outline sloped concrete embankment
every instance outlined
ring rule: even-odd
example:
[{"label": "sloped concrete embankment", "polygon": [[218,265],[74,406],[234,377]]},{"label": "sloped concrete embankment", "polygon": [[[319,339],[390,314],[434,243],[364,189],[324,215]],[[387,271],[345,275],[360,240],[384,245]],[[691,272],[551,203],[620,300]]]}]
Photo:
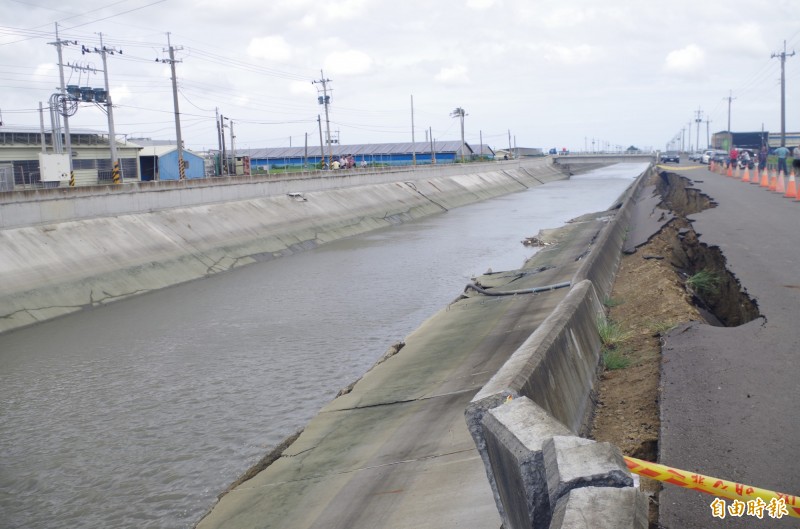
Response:
[{"label": "sloped concrete embankment", "polygon": [[[343,238],[414,219],[567,177],[545,159],[528,164],[471,174],[442,174],[442,169],[394,174],[395,181],[353,186],[351,181],[340,181],[338,188],[329,180],[278,182],[255,183],[253,199],[225,201],[229,193],[240,197],[242,189],[232,191],[225,186],[201,187],[108,195],[82,194],[69,199],[19,200],[4,205],[4,226],[24,221],[28,224],[0,230],[0,321],[1,332],[153,290],[204,277],[250,263],[273,258]],[[356,182],[368,181],[369,175],[353,175]],[[312,189],[315,185],[324,190],[299,193],[297,189]],[[192,204],[184,207],[159,207],[175,204]],[[377,180],[392,179],[384,175],[374,175]],[[12,209],[17,215],[12,223],[10,216]]]},{"label": "sloped concrete embankment", "polygon": [[597,443],[578,437],[588,431],[593,391],[599,365],[600,342],[596,320],[604,316],[602,300],[610,293],[628,228],[635,194],[651,174],[652,168],[641,176],[625,195],[615,216],[597,236],[574,277],[572,289],[553,312],[520,347],[473,399],[466,410],[467,424],[483,460],[504,528],[617,527],[647,527],[647,500],[641,492],[632,488],[632,481],[619,449],[606,443]]}]

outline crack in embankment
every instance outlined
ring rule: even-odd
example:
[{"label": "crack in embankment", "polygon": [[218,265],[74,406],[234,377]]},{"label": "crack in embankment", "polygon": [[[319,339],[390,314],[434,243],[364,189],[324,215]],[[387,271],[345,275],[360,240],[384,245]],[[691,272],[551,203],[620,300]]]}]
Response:
[{"label": "crack in embankment", "polygon": [[[673,173],[661,172],[657,188],[663,199],[664,205],[678,216],[673,222],[679,226],[672,248],[671,263],[677,269],[682,281],[692,295],[694,304],[714,316],[722,326],[738,326],[763,316],[759,312],[757,303],[748,295],[736,276],[727,269],[727,261],[719,247],[706,244],[700,241],[687,216],[716,206],[715,202],[708,196],[693,188],[689,180]],[[706,284],[697,283],[701,274],[711,282]]]}]

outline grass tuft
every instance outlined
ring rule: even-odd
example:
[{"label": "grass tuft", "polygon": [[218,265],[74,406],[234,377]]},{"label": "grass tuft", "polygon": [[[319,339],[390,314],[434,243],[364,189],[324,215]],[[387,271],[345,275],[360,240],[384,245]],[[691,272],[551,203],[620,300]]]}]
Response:
[{"label": "grass tuft", "polygon": [[624,303],[622,300],[610,297],[605,299],[603,303],[605,307],[610,308],[616,307]]},{"label": "grass tuft", "polygon": [[613,349],[615,348],[630,337],[632,333],[623,331],[621,325],[610,319],[602,318],[603,317],[597,319],[597,326],[602,345],[608,349]]},{"label": "grass tuft", "polygon": [[655,336],[662,336],[666,335],[669,331],[676,327],[676,323],[670,320],[662,321],[651,320],[647,322],[647,327],[651,334]]},{"label": "grass tuft", "polygon": [[604,350],[602,354],[602,358],[605,369],[612,370],[624,369],[630,366],[631,362],[630,358],[625,355],[622,351],[615,349],[610,350]]},{"label": "grass tuft", "polygon": [[686,284],[699,293],[704,294],[712,294],[718,292],[721,281],[720,275],[708,270],[702,270],[689,277],[686,281]]}]

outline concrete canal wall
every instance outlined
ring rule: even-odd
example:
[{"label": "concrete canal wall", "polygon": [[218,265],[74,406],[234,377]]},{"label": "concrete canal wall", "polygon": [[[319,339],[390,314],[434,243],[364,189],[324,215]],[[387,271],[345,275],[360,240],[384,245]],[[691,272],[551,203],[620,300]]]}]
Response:
[{"label": "concrete canal wall", "polygon": [[344,172],[326,177],[316,175],[282,180],[257,180],[241,182],[176,183],[164,186],[109,187],[69,190],[57,189],[11,194],[0,197],[0,276],[0,332],[238,267],[417,218],[568,177],[565,172],[546,158],[512,163],[474,164],[382,173]]},{"label": "concrete canal wall", "polygon": [[603,300],[610,294],[628,229],[636,191],[652,173],[652,167],[626,192],[615,215],[598,235],[573,278],[571,291],[550,315],[518,349],[472,400],[466,411],[468,427],[483,460],[503,524],[507,529],[537,527],[590,527],[647,528],[647,500],[641,492],[631,488],[632,482],[619,449],[606,443],[597,443],[578,437],[587,433],[592,407],[592,396],[599,366],[601,345],[597,325],[598,318],[604,318]]}]

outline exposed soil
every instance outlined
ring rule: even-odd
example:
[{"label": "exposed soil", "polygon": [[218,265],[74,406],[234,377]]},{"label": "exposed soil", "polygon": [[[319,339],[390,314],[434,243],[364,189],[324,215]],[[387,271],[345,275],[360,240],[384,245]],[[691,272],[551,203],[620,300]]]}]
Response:
[{"label": "exposed soil", "polygon": [[[659,416],[661,336],[678,324],[690,321],[704,321],[671,263],[670,256],[680,228],[675,221],[634,254],[623,257],[611,296],[607,301],[609,318],[620,325],[630,335],[619,348],[632,364],[624,369],[604,370],[601,376],[592,431],[593,439],[614,443],[626,455],[650,461],[657,461],[660,424]],[[660,488],[658,482],[642,479],[642,488],[650,497],[650,512],[651,528],[657,524],[657,493]],[[665,257],[645,259],[644,257]]]},{"label": "exposed soil", "polygon": [[[614,443],[626,455],[652,461],[658,458],[661,341],[668,331],[681,323],[701,321],[716,325],[738,325],[758,317],[758,307],[741,290],[739,283],[726,269],[725,260],[718,248],[710,248],[700,242],[685,216],[714,206],[705,196],[690,188],[686,180],[671,173],[661,173],[655,183],[664,201],[664,208],[672,210],[679,216],[633,254],[623,256],[611,296],[606,302],[608,318],[621,326],[626,335],[616,350],[631,363],[628,367],[613,370],[605,369],[601,376],[591,436],[595,439]],[[642,489],[650,496],[650,527],[658,527],[658,493],[661,483],[641,478]],[[686,279],[700,271],[710,272],[718,279],[713,291],[699,291],[687,284]]]}]

